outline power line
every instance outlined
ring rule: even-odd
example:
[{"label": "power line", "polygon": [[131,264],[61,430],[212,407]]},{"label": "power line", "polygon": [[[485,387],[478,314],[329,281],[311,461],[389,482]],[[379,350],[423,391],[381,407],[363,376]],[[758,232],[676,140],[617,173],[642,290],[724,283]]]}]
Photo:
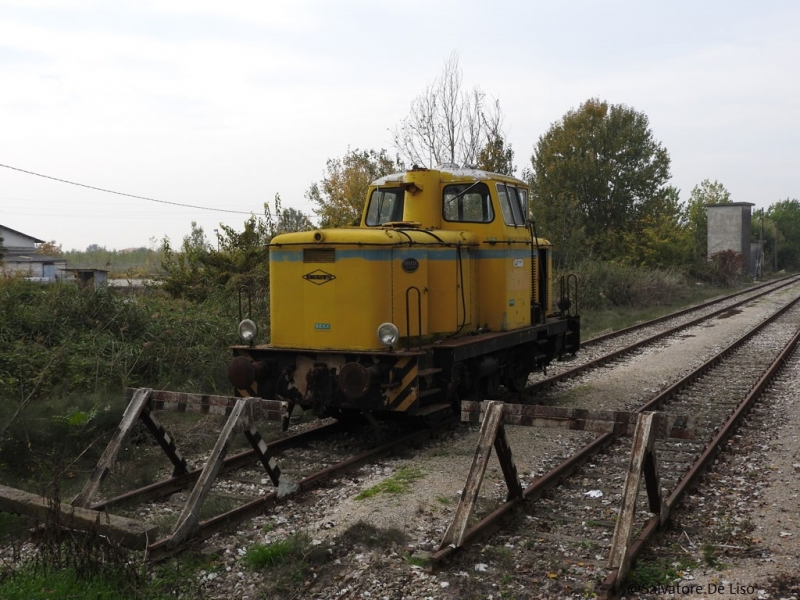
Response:
[{"label": "power line", "polygon": [[179,203],[124,193],[84,184],[66,180],[34,172],[3,164],[0,164],[1,167],[47,179],[85,188],[112,194],[164,204],[189,208],[219,212],[251,215],[252,212],[239,211],[227,209],[211,208],[202,206]]}]

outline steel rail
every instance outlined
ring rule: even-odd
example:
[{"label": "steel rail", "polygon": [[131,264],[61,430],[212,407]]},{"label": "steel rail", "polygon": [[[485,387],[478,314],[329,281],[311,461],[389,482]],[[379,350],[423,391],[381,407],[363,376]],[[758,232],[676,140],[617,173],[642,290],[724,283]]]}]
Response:
[{"label": "steel rail", "polygon": [[760,293],[697,318],[671,328],[630,345],[599,357],[556,375],[538,381],[525,387],[522,393],[527,394],[533,394],[553,385],[567,380],[612,361],[622,356],[674,334],[684,329],[688,328],[757,299],[796,282],[797,278],[774,288]]},{"label": "steel rail", "polygon": [[[298,491],[289,497],[296,498],[298,494],[311,490],[326,480],[359,467],[378,457],[397,449],[426,440],[439,431],[458,423],[459,419],[454,417],[445,420],[433,427],[416,431],[375,448],[364,451],[354,456],[309,475],[297,482],[299,487]],[[276,491],[272,491],[239,507],[199,523],[197,532],[186,543],[206,539],[260,514],[267,508],[281,501]],[[152,562],[160,561],[180,551],[185,545],[175,546],[171,545],[171,535],[149,545],[147,549],[147,559]]]},{"label": "steel rail", "polygon": [[[554,487],[602,450],[616,441],[619,436],[614,434],[603,434],[584,446],[571,456],[542,476],[538,478],[524,490],[522,497],[508,500],[467,530],[463,539],[463,546],[468,545],[483,536],[494,532],[502,526],[501,518],[515,508],[528,501],[539,499],[548,490]],[[755,326],[720,352],[672,385],[659,393],[646,403],[632,412],[641,412],[655,410],[672,397],[711,369],[724,358],[731,354],[747,341],[800,302],[800,295],[766,319]],[[432,565],[440,564],[458,549],[454,546],[447,546],[431,555]]]},{"label": "steel rail", "polygon": [[[621,329],[597,336],[581,342],[581,347],[593,346],[598,344],[659,323],[710,307],[715,304],[771,286],[781,283],[775,287],[770,289],[766,293],[780,289],[789,285],[800,279],[799,275],[792,275],[769,281],[732,294],[712,299],[656,318],[632,325]],[[765,294],[760,293],[751,297],[752,300]],[[733,308],[730,306],[725,309]]]},{"label": "steel rail", "polygon": [[[90,508],[94,510],[105,510],[129,502],[143,501],[167,496],[175,492],[192,486],[202,473],[202,469],[196,469],[187,473],[132,490],[112,498],[93,503]],[[280,452],[289,448],[300,446],[308,442],[341,430],[343,426],[339,420],[331,423],[318,424],[311,428],[267,443],[267,447],[271,453]],[[255,450],[250,449],[225,458],[223,462],[222,473],[244,467],[256,460]]]}]

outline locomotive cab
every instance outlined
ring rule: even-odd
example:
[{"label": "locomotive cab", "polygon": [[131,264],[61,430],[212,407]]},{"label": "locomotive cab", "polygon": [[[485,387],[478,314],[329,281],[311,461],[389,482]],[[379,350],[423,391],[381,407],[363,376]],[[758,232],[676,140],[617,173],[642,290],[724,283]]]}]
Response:
[{"label": "locomotive cab", "polygon": [[477,170],[440,167],[436,169],[415,169],[378,179],[369,188],[360,226],[277,235],[270,244],[270,345],[236,345],[228,374],[238,393],[286,400],[325,415],[349,410],[424,414],[448,408],[462,396],[494,396],[501,385],[513,389],[523,388],[530,372],[579,347],[579,319],[574,294],[562,284],[562,299],[554,309],[551,244],[534,236],[526,220],[528,186],[515,178]]}]

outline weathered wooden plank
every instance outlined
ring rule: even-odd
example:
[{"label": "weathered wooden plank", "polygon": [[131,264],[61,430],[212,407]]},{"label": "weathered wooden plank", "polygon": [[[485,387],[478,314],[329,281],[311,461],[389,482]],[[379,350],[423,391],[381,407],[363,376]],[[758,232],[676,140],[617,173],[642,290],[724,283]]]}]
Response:
[{"label": "weathered wooden plank", "polygon": [[504,428],[501,426],[498,430],[494,441],[494,445],[508,489],[507,500],[523,497],[523,490],[513,458],[511,449],[508,443]]},{"label": "weathered wooden plank", "polygon": [[[228,416],[240,398],[234,397],[156,390],[152,390],[151,406],[153,410],[164,410],[182,412],[192,412],[224,416]],[[288,416],[288,403],[284,401],[253,398],[255,402],[252,409],[255,420],[281,421]],[[131,397],[135,390],[134,388],[126,388],[126,396]]]},{"label": "weathered wooden plank", "polygon": [[133,428],[150,399],[152,390],[145,388],[141,388],[136,390],[126,410],[118,427],[93,472],[81,491],[72,501],[72,506],[88,507],[97,491],[102,481],[107,475],[111,466],[115,460],[120,448],[130,434]]},{"label": "weathered wooden plank", "polygon": [[157,441],[173,465],[174,469],[172,475],[174,477],[188,473],[187,462],[178,449],[173,438],[157,420],[150,409],[146,407],[141,413],[140,418],[147,428]]},{"label": "weathered wooden plank", "polygon": [[457,547],[463,543],[464,535],[467,529],[468,521],[477,499],[494,442],[497,436],[498,430],[502,427],[503,403],[490,401],[487,407],[486,417],[483,422],[481,429],[477,448],[459,504],[456,509],[453,520],[442,540],[440,547],[443,548],[451,544]]},{"label": "weathered wooden plank", "polygon": [[277,489],[277,497],[281,498],[299,491],[299,485],[289,477],[283,474],[274,456],[269,450],[267,444],[263,439],[255,427],[251,426],[249,429],[245,430],[245,435],[265,469],[271,480]]},{"label": "weathered wooden plank", "polygon": [[[510,404],[504,404],[503,424],[590,431],[604,434],[609,433],[628,437],[633,436],[636,426],[636,421],[639,413],[623,411],[600,411],[549,406]],[[655,434],[659,437],[690,439],[694,438],[695,432],[693,418],[685,415],[673,415],[659,412],[654,425]],[[485,402],[462,401],[462,421],[471,422],[481,422],[486,409]]]},{"label": "weathered wooden plank", "polygon": [[[251,405],[252,399],[239,398],[236,403],[207,461],[179,518],[178,522],[169,542],[169,546],[179,546],[189,537],[198,526],[200,510],[222,466],[230,444],[230,439],[238,427],[246,409]],[[247,425],[248,429],[250,425],[248,421]]]},{"label": "weathered wooden plank", "polygon": [[643,473],[645,480],[645,486],[648,496],[649,506],[650,512],[659,516],[661,526],[666,522],[668,515],[668,508],[663,500],[663,495],[658,468],[657,458],[655,452],[654,443],[651,441],[646,451],[643,466]]},{"label": "weathered wooden plank", "polygon": [[[142,550],[146,548],[148,544],[156,539],[156,528],[131,519],[63,503],[60,507],[60,520],[65,527],[88,531],[94,531],[125,547]],[[0,485],[0,511],[30,516],[44,522],[53,509],[47,498],[17,489]]]},{"label": "weathered wooden plank", "polygon": [[630,460],[623,490],[622,503],[616,525],[609,557],[609,567],[618,569],[619,581],[624,580],[630,565],[630,559],[628,550],[633,530],[636,503],[642,479],[645,460],[648,453],[652,453],[655,437],[653,427],[655,419],[655,413],[641,413],[638,418],[636,430],[633,439]]}]

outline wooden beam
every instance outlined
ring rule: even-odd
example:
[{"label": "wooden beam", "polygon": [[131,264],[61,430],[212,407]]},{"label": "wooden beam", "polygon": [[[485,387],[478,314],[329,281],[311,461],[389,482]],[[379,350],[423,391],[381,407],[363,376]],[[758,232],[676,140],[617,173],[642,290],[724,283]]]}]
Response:
[{"label": "wooden beam", "polygon": [[[251,404],[252,398],[239,398],[236,403],[208,459],[178,520],[177,524],[169,542],[170,547],[178,546],[194,533],[198,526],[200,510],[222,466],[230,444],[231,437],[239,427],[240,421],[243,417],[249,417],[245,410]],[[245,426],[250,428],[250,421]]]},{"label": "wooden beam", "polygon": [[[618,570],[618,581],[624,581],[630,566],[629,546],[633,528],[636,504],[646,461],[648,455],[652,454],[656,437],[653,425],[657,413],[640,413],[637,421],[637,425],[632,444],[630,460],[623,490],[622,503],[616,525],[609,557],[609,567]],[[657,497],[660,501],[661,492],[649,489],[648,494],[652,504]],[[657,479],[647,486],[658,485]],[[663,507],[659,506],[658,510],[659,514]],[[651,466],[655,467],[654,459]]]},{"label": "wooden beam", "polygon": [[121,422],[105,450],[93,472],[81,491],[72,501],[73,506],[85,508],[89,506],[101,483],[108,473],[122,445],[128,437],[141,414],[146,408],[151,396],[152,390],[145,388],[139,388],[135,392],[123,415]]},{"label": "wooden beam", "polygon": [[[503,411],[503,424],[589,431],[603,434],[607,433],[630,437],[634,434],[639,413],[623,411],[599,411],[549,406],[511,404],[505,404]],[[695,432],[693,418],[689,416],[659,413],[653,426],[657,436],[685,439],[693,439]],[[462,401],[462,421],[471,422],[481,422],[486,411],[486,402]]]},{"label": "wooden beam", "polygon": [[[192,412],[225,416],[229,415],[240,398],[234,397],[176,392],[161,390],[152,390],[151,410],[164,410],[180,412]],[[282,421],[285,417],[288,418],[288,403],[283,401],[254,398],[255,403],[252,409],[255,420]],[[136,392],[134,388],[126,388],[126,395],[130,397]]]},{"label": "wooden beam", "polygon": [[493,445],[498,433],[502,426],[503,403],[491,401],[487,403],[487,412],[481,428],[478,445],[459,504],[456,509],[453,520],[441,541],[440,549],[452,544],[458,548],[463,542],[469,519],[477,499]]},{"label": "wooden beam", "polygon": [[140,418],[153,436],[157,441],[173,465],[173,477],[185,474],[188,472],[187,462],[178,449],[173,438],[161,424],[157,420],[149,408],[145,407],[141,413]]},{"label": "wooden beam", "polygon": [[[148,544],[156,539],[156,528],[131,519],[63,503],[60,507],[60,521],[63,526],[84,531],[96,532],[125,547],[140,550],[146,549]],[[45,522],[53,509],[51,502],[48,498],[26,492],[21,490],[0,485],[0,511],[29,516]]]}]

